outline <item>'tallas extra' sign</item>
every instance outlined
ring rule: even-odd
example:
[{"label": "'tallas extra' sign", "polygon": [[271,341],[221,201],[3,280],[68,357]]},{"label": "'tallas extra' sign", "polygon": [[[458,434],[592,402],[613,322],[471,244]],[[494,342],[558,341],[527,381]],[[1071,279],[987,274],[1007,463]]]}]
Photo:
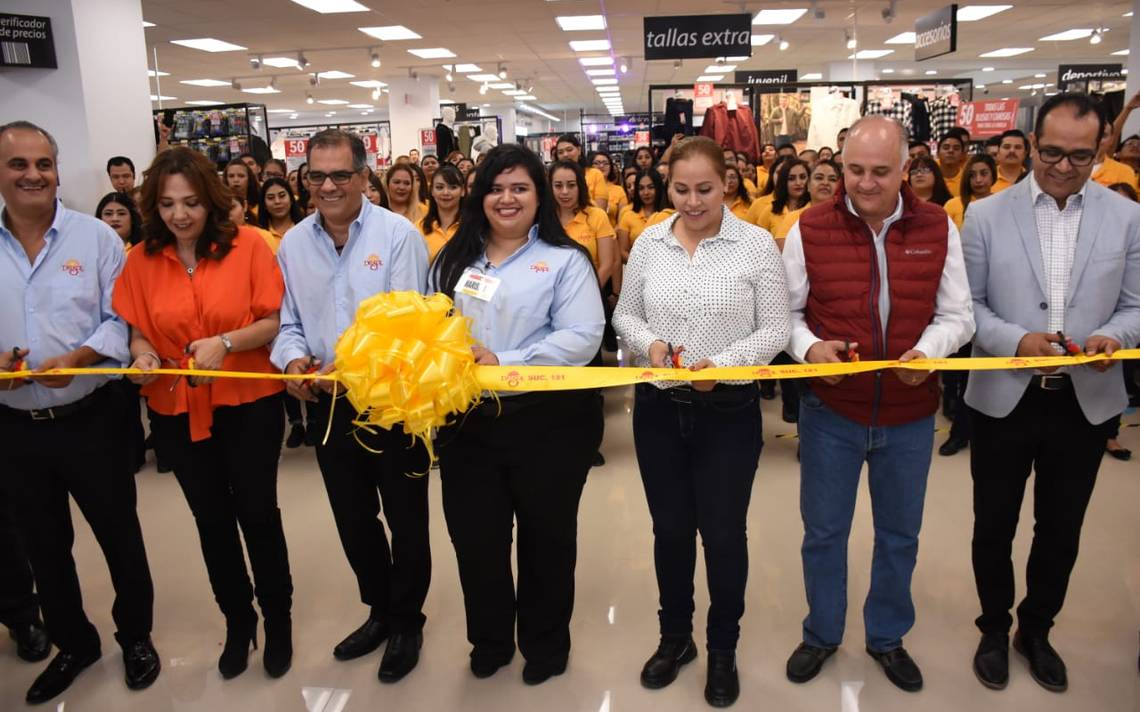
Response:
[{"label": "'tallas extra' sign", "polygon": [[713,58],[722,56],[751,57],[751,14],[746,14],[648,17],[644,17],[644,51],[646,60],[701,58]]}]

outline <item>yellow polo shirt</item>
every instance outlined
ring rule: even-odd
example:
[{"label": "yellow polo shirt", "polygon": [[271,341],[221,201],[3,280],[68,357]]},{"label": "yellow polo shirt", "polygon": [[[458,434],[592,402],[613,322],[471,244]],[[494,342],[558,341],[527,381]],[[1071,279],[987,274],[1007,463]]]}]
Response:
[{"label": "yellow polo shirt", "polygon": [[734,215],[742,220],[746,220],[751,205],[738,197],[728,206],[729,209]]},{"label": "yellow polo shirt", "polygon": [[623,208],[629,204],[624,190],[621,186],[610,183],[608,186],[608,201],[606,211],[611,224],[616,226],[620,217]]},{"label": "yellow polo shirt", "polygon": [[596,200],[608,200],[609,196],[609,184],[600,170],[592,167],[587,167],[584,172],[587,186],[590,197],[596,204]]},{"label": "yellow polo shirt", "polygon": [[1137,180],[1137,174],[1129,166],[1107,156],[1105,160],[1101,165],[1091,176],[1092,180],[1106,187],[1118,183],[1127,183],[1135,189],[1140,189]]},{"label": "yellow polo shirt", "polygon": [[629,241],[631,246],[644,230],[647,226],[647,222],[650,216],[647,216],[642,213],[631,208],[623,213],[616,229],[628,232]]},{"label": "yellow polo shirt", "polygon": [[750,197],[753,201],[758,193],[758,189],[755,183],[748,178],[744,178],[743,182],[746,189]]},{"label": "yellow polo shirt", "polygon": [[666,208],[650,216],[646,222],[645,228],[664,222],[677,212],[672,208]]},{"label": "yellow polo shirt", "polygon": [[[962,201],[960,197],[954,197],[945,203],[943,207],[949,217],[960,230],[964,221],[964,209]],[[997,190],[996,183],[993,190]]]},{"label": "yellow polo shirt", "polygon": [[596,269],[600,269],[598,254],[598,240],[605,239],[615,239],[615,232],[605,212],[598,208],[589,205],[585,210],[579,211],[569,223],[563,227],[569,237],[585,247],[589,253]]},{"label": "yellow polo shirt", "polygon": [[781,216],[772,219],[772,228],[770,231],[782,250],[783,243],[791,229],[798,221],[801,215],[810,205],[810,203],[802,208],[792,211],[785,210]]},{"label": "yellow polo shirt", "polygon": [[432,262],[447,242],[454,237],[458,229],[458,221],[449,226],[446,230],[442,230],[438,221],[435,222],[433,228],[430,232],[424,231],[426,218],[417,222],[417,227],[424,237],[427,247],[429,255],[429,263]]},{"label": "yellow polo shirt", "polygon": [[[960,184],[961,174],[963,169],[960,167],[957,173],[953,175],[949,175],[944,172],[943,177],[945,183],[950,193],[954,197],[959,197],[960,193]],[[941,169],[941,164],[939,161],[939,165]]]},{"label": "yellow polo shirt", "polygon": [[769,194],[759,197],[751,205],[744,219],[751,224],[759,226],[764,214],[771,211],[773,201],[775,196],[773,192]]}]

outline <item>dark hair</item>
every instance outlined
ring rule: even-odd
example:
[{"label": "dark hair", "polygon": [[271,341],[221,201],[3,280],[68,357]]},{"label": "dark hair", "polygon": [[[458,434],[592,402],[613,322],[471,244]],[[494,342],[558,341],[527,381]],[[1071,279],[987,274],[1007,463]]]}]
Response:
[{"label": "dark hair", "polygon": [[578,204],[577,208],[578,212],[584,211],[591,203],[589,191],[581,166],[574,162],[566,160],[555,161],[549,168],[548,173],[548,181],[552,186],[554,174],[558,170],[569,170],[574,173],[578,190]]},{"label": "dark hair", "polygon": [[311,196],[307,182],[307,177],[309,170],[308,162],[304,162],[298,166],[296,171],[297,177],[297,201],[300,205],[304,213],[308,215],[308,207],[310,202]]},{"label": "dark hair", "polygon": [[1000,146],[1002,140],[1002,136],[993,136],[986,140],[985,147],[996,146]]},{"label": "dark hair", "polygon": [[960,187],[959,196],[963,206],[963,212],[974,198],[974,194],[970,178],[970,171],[972,166],[977,163],[983,163],[989,167],[993,181],[996,183],[998,175],[996,163],[992,157],[987,154],[983,153],[970,156],[965,163],[960,180]]},{"label": "dark hair", "polygon": [[1122,193],[1134,202],[1140,201],[1140,197],[1131,184],[1120,182],[1106,186],[1110,190],[1118,193]]},{"label": "dark hair", "polygon": [[1120,139],[1115,152],[1119,152],[1123,147],[1124,143],[1131,140],[1140,140],[1140,134],[1133,134],[1131,135]]},{"label": "dark hair", "polygon": [[419,186],[418,193],[419,202],[424,202],[428,200],[430,196],[430,192],[426,175],[423,171],[419,164],[411,163],[407,165],[415,174]]},{"label": "dark hair", "polygon": [[[821,155],[824,150],[829,151],[833,157],[835,154],[835,149],[829,146],[822,146],[818,149],[817,153]],[[826,160],[831,160],[829,159],[823,159]]]},{"label": "dark hair", "polygon": [[965,128],[958,126],[954,126],[947,130],[944,136],[953,136],[958,138],[964,146],[970,142],[971,138],[969,133]]},{"label": "dark hair", "polygon": [[279,159],[273,158],[269,158],[263,166],[263,170],[271,164],[276,164],[281,168],[283,177],[287,177],[288,173],[287,166],[285,162]]},{"label": "dark hair", "polygon": [[784,142],[776,147],[777,154],[781,151],[786,149],[790,149],[793,153],[792,154],[794,157],[796,154],[796,150],[794,144],[789,142]]},{"label": "dark hair", "polygon": [[609,173],[604,175],[604,177],[608,183],[619,183],[620,176],[615,175],[616,164],[608,151],[599,150],[590,152],[587,161],[587,165],[593,167],[593,162],[597,156],[604,156],[608,161],[610,165]]},{"label": "dark hair", "polygon": [[957,140],[962,148],[965,150],[966,142],[961,133],[952,128],[946,132],[938,142],[937,147],[940,148],[944,142],[950,139]]},{"label": "dark hair", "polygon": [[107,194],[99,201],[94,216],[101,219],[103,210],[108,204],[113,203],[121,205],[128,210],[131,223],[128,241],[131,246],[135,245],[143,240],[143,223],[138,207],[134,200],[128,193],[120,192],[112,192]]},{"label": "dark hair", "polygon": [[471,159],[467,157],[461,157],[455,164],[458,168],[462,163],[466,162],[471,164],[471,170],[473,171],[476,167],[475,162]]},{"label": "dark hair", "polygon": [[908,144],[908,150],[921,147],[922,148],[926,148],[929,153],[929,147],[926,142],[922,141],[911,140]]},{"label": "dark hair", "polygon": [[339,129],[333,128],[320,131],[310,139],[306,153],[306,163],[311,162],[311,154],[314,148],[322,148],[346,145],[350,147],[352,155],[353,171],[363,171],[367,164],[367,153],[362,139],[356,134]]},{"label": "dark hair", "polygon": [[773,147],[773,151],[775,151],[776,147],[774,143],[769,142],[761,143],[760,149],[760,153],[763,153],[765,148],[769,146]]},{"label": "dark hair", "polygon": [[[442,178],[447,185],[465,190],[465,183],[463,174],[453,164],[441,164],[432,177],[433,183],[436,178]],[[433,230],[436,224],[440,224],[439,208],[433,194],[429,194],[429,207],[423,219],[423,230],[425,234]],[[463,208],[463,197],[461,196],[459,204],[459,212],[461,215]]]},{"label": "dark hair", "polygon": [[[390,166],[385,176],[385,186],[390,193],[390,187],[391,181],[395,173],[402,171],[409,173],[409,180],[414,188],[416,178],[416,174],[409,163],[397,163]],[[415,194],[409,195],[409,201],[413,203],[418,202]]]},{"label": "dark hair", "polygon": [[773,194],[778,180],[778,174],[780,169],[784,163],[790,160],[799,160],[790,156],[785,155],[783,156],[778,156],[770,168],[767,181],[761,191],[761,195],[766,195]]},{"label": "dark hair", "polygon": [[643,151],[649,154],[651,161],[651,165],[657,162],[656,157],[651,147],[646,146],[639,146],[634,152],[633,158],[635,164],[637,158]]},{"label": "dark hair", "polygon": [[242,160],[247,157],[252,158],[258,166],[263,166],[262,162],[258,160],[254,154],[250,152],[246,152],[238,155],[238,160]]},{"label": "dark hair", "polygon": [[369,185],[380,194],[380,207],[389,208],[387,192],[380,177],[375,172],[370,172],[368,176]]},{"label": "dark hair", "polygon": [[1015,137],[1021,139],[1024,147],[1028,154],[1029,144],[1027,136],[1021,131],[1016,129],[1004,131],[999,137],[999,145],[1007,138]]},{"label": "dark hair", "polygon": [[929,202],[942,206],[953,197],[946,184],[945,179],[939,165],[935,159],[928,155],[921,155],[911,160],[910,164],[907,170],[908,176],[913,169],[919,165],[928,167],[933,175],[934,179],[933,191]]},{"label": "dark hair", "polygon": [[657,170],[652,167],[644,169],[639,169],[636,175],[634,191],[631,200],[632,209],[636,212],[642,212],[646,206],[642,202],[640,196],[640,185],[642,178],[649,177],[655,190],[654,204],[652,206],[654,214],[664,209],[667,197],[665,184]]},{"label": "dark hair", "polygon": [[145,172],[141,191],[140,210],[144,217],[145,249],[147,254],[156,254],[169,245],[175,244],[176,239],[160,216],[158,205],[161,191],[167,177],[174,174],[182,175],[195,191],[207,213],[205,226],[195,245],[195,255],[200,259],[221,259],[228,255],[239,228],[228,218],[232,207],[231,194],[219,178],[214,164],[202,154],[188,147],[173,147],[158,154]]},{"label": "dark hair", "polygon": [[578,162],[584,169],[588,164],[585,163],[586,155],[582,148],[581,142],[577,136],[573,134],[564,134],[559,136],[555,144],[555,157],[557,160],[557,148],[559,144],[568,143],[576,147],[579,151],[579,157]]},{"label": "dark hair", "polygon": [[286,180],[281,178],[273,177],[266,180],[262,185],[259,199],[258,222],[261,227],[268,229],[271,225],[271,217],[266,205],[266,195],[269,188],[274,187],[282,187],[287,194],[290,202],[289,209],[289,217],[295,225],[305,218],[305,213],[294,197]]},{"label": "dark hair", "polygon": [[442,162],[437,155],[433,154],[428,154],[421,157],[421,163],[426,160],[430,159],[434,160],[437,164],[441,164]]},{"label": "dark hair", "polygon": [[794,208],[790,205],[791,198],[788,189],[788,180],[791,170],[798,166],[802,166],[810,180],[811,168],[806,161],[796,158],[784,162],[779,169],[779,179],[774,188],[775,195],[772,205],[772,214],[776,215],[783,212],[785,208],[796,209],[807,204],[810,200],[806,187],[800,203]]},{"label": "dark hair", "polygon": [[118,166],[125,165],[130,168],[132,175],[136,173],[135,165],[131,159],[125,156],[114,156],[107,160],[106,171],[109,175],[110,169],[114,166]]},{"label": "dark hair", "polygon": [[252,169],[239,158],[235,158],[227,163],[222,174],[222,181],[225,187],[229,188],[225,175],[231,167],[239,167],[247,173],[247,179],[246,194],[243,200],[246,204],[247,208],[246,218],[247,222],[254,223],[256,220],[252,212],[254,206],[258,205],[260,201],[260,196],[258,180]]},{"label": "dark hair", "polygon": [[743,200],[746,204],[750,202],[750,197],[746,187],[744,184],[744,176],[738,165],[732,165],[726,166],[726,178],[728,170],[736,173],[738,180],[738,184],[735,196]]},{"label": "dark hair", "polygon": [[453,298],[455,286],[463,272],[482,255],[490,228],[483,205],[485,197],[490,193],[495,178],[504,171],[521,166],[534,184],[538,199],[536,216],[537,238],[554,246],[578,250],[592,266],[588,250],[567,235],[560,221],[552,192],[546,179],[542,159],[523,145],[507,143],[496,146],[486,153],[487,158],[477,171],[474,185],[470,194],[464,202],[456,235],[442,248],[430,269],[439,291]]}]

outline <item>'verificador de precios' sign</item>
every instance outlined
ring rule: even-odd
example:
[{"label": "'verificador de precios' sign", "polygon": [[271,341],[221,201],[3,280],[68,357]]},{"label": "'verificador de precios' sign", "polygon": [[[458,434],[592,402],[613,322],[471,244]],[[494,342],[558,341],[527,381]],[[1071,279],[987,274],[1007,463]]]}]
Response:
[{"label": "'verificador de precios' sign", "polygon": [[57,69],[57,64],[50,18],[5,13],[0,15],[0,66]]},{"label": "'verificador de precios' sign", "polygon": [[751,14],[644,17],[644,55],[646,60],[701,58],[713,58],[723,56],[751,56]]}]

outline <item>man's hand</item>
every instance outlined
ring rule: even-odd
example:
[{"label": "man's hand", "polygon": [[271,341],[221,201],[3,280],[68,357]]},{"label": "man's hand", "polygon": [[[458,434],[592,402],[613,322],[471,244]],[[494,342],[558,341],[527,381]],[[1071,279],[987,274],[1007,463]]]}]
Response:
[{"label": "man's hand", "polygon": [[1125,106],[1125,109],[1132,111],[1140,108],[1140,91],[1139,91],[1131,97]]},{"label": "man's hand", "polygon": [[[77,368],[81,366],[78,351],[73,352],[50,358],[42,362],[36,373],[42,373],[54,369]],[[36,381],[45,387],[55,389],[68,387],[74,377],[69,375],[59,375],[55,376],[32,376]]]},{"label": "man's hand", "polygon": [[[1094,334],[1089,337],[1085,345],[1085,351],[1086,355],[1094,355],[1099,353],[1103,353],[1107,356],[1111,356],[1117,350],[1121,348],[1120,343],[1114,339],[1101,335]],[[1089,368],[1099,372],[1104,372],[1110,369],[1115,365],[1115,361],[1111,360],[1105,360],[1084,364]],[[1137,98],[1133,96],[1133,101]]]},{"label": "man's hand", "polygon": [[[148,352],[139,355],[129,367],[148,372],[161,367],[161,362],[158,362],[155,355]],[[140,386],[149,384],[157,380],[159,376],[155,374],[143,374],[141,375],[129,375],[127,378],[133,383]]]},{"label": "man's hand", "polygon": [[[838,355],[846,353],[848,349],[855,350],[858,346],[858,342],[847,342],[835,340],[817,342],[811,346],[805,356],[806,363],[835,363],[844,361]],[[843,379],[844,375],[835,375],[833,376],[820,376],[820,380],[830,385],[836,385]]]},{"label": "man's hand", "polygon": [[[1049,357],[1061,355],[1052,344],[1060,344],[1060,337],[1056,334],[1040,332],[1030,332],[1023,336],[1018,345],[1016,355],[1020,357]],[[1042,373],[1050,374],[1056,371],[1057,367],[1039,368]]]},{"label": "man's hand", "polygon": [[494,353],[483,347],[477,345],[472,347],[476,365],[496,366],[500,365],[497,357]]},{"label": "man's hand", "polygon": [[[715,380],[705,380],[701,381],[692,381],[691,386],[695,391],[704,392],[712,391],[717,383]],[[697,371],[716,366],[709,358],[703,358],[688,367],[690,371]]]},{"label": "man's hand", "polygon": [[[194,360],[195,368],[203,370],[220,370],[224,357],[227,352],[224,344],[219,336],[213,336],[191,342],[187,348],[187,352]],[[208,377],[191,377],[190,381],[194,385],[203,385],[211,382],[215,379]]]},{"label": "man's hand", "polygon": [[[931,371],[921,371],[905,369],[892,369],[903,383],[909,386],[918,386],[929,378]],[[911,349],[901,355],[898,359],[901,362],[905,362],[928,358],[925,354],[919,350]]]},{"label": "man's hand", "polygon": [[[0,354],[0,370],[12,372],[15,371],[17,366],[23,366],[23,363],[30,351],[26,349],[17,349],[13,351],[6,351]],[[26,379],[11,378],[3,381],[0,390],[7,391],[17,390],[25,385]]]},{"label": "man's hand", "polygon": [[[672,364],[669,360],[668,346],[664,341],[656,340],[650,344],[648,355],[651,367],[656,368],[673,368]],[[679,353],[680,349],[675,352]]]},{"label": "man's hand", "polygon": [[[286,380],[286,390],[288,394],[302,401],[317,402],[317,399],[310,385],[315,381]],[[310,365],[310,359],[306,357],[295,359],[289,362],[284,370],[284,374],[306,374]],[[313,359],[312,364],[319,368],[320,360]]]}]

